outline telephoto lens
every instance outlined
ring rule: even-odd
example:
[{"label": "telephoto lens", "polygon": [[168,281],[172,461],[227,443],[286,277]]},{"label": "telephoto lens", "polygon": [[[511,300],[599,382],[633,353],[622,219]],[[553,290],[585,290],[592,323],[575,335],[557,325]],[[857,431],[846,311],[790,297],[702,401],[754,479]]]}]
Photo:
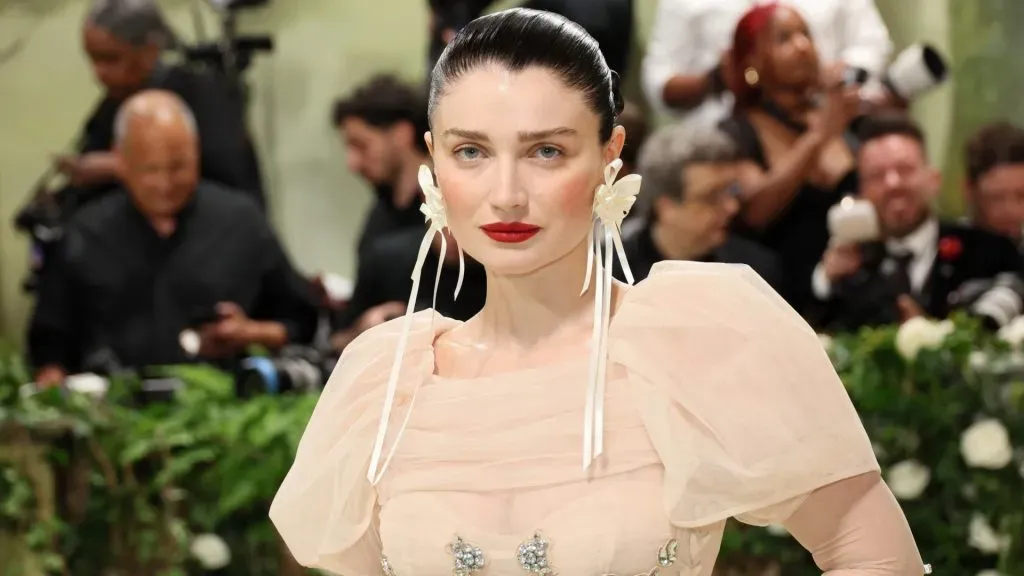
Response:
[{"label": "telephoto lens", "polygon": [[334,358],[328,358],[311,348],[297,347],[284,350],[278,357],[250,357],[242,360],[235,375],[236,394],[243,399],[260,394],[317,393],[321,390],[335,362]]}]

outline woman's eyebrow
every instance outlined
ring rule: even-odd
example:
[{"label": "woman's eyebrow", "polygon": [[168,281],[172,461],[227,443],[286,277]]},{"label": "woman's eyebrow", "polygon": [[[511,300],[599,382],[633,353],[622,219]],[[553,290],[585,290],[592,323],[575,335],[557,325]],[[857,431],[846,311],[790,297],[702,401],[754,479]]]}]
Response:
[{"label": "woman's eyebrow", "polygon": [[[546,139],[557,136],[573,136],[577,134],[577,130],[567,127],[559,127],[555,128],[536,131],[520,132],[517,135],[520,142],[528,142]],[[454,128],[450,128],[443,132],[443,137],[453,136],[484,142],[488,142],[489,138],[484,132]]]}]

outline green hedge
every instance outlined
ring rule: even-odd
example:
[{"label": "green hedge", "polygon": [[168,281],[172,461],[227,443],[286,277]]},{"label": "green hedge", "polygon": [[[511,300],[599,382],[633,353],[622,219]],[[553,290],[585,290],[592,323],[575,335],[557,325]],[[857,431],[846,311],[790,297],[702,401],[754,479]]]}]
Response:
[{"label": "green hedge", "polygon": [[[65,573],[77,574],[204,573],[201,560],[216,563],[230,553],[231,561],[218,574],[254,576],[295,572],[281,562],[281,547],[266,517],[267,506],[286,470],[316,398],[309,396],[260,397],[244,402],[234,399],[229,376],[201,367],[167,369],[190,384],[172,404],[131,407],[131,385],[122,382],[105,402],[53,391],[26,399],[17,392],[28,375],[13,354],[0,358],[0,530],[7,535],[0,556],[19,558],[10,574]],[[1024,364],[1010,343],[986,336],[970,322],[934,323],[921,320],[896,328],[838,337],[825,343],[865,422],[888,481],[904,507],[922,553],[938,574],[1024,574],[1024,450],[1024,411]],[[723,543],[723,563],[762,566],[767,559],[780,564],[784,575],[818,574],[809,557],[781,528],[730,527]],[[1023,324],[1003,335],[1016,342],[1024,332]]]}]

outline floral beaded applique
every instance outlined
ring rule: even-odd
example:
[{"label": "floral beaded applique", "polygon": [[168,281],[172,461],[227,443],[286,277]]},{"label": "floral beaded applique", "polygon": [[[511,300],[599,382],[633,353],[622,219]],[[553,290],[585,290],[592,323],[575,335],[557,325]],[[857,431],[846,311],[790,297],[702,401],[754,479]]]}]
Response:
[{"label": "floral beaded applique", "polygon": [[[517,559],[521,568],[531,576],[558,576],[551,565],[549,550],[552,544],[538,531],[531,539],[524,542],[517,548]],[[453,558],[452,576],[477,576],[485,568],[486,562],[483,550],[456,536],[455,540],[445,549]],[[658,550],[657,565],[650,570],[633,576],[662,576],[662,569],[669,568],[675,564],[677,558],[678,542],[673,538]],[[397,576],[386,556],[381,555],[381,564],[383,576]],[[602,576],[617,576],[614,574],[605,574]]]},{"label": "floral beaded applique", "polygon": [[517,558],[520,565],[527,573],[533,576],[557,576],[549,563],[548,550],[550,545],[549,541],[538,532],[533,537],[520,545],[517,551]]},{"label": "floral beaded applique", "polygon": [[447,551],[453,558],[453,576],[473,576],[485,567],[485,557],[481,549],[466,542],[456,535],[455,540],[447,546]]},{"label": "floral beaded applique", "polygon": [[[676,555],[678,548],[678,543],[676,539],[671,539],[659,549],[658,558],[658,565],[650,570],[634,576],[661,576],[663,568],[668,568],[675,564],[676,560]],[[617,576],[613,574],[607,574],[603,576]]]}]

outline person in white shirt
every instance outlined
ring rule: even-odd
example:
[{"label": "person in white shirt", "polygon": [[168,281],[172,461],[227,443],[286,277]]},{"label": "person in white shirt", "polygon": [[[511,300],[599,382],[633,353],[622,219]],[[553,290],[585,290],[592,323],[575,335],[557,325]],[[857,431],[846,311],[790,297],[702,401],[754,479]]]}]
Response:
[{"label": "person in white shirt", "polygon": [[[647,98],[656,110],[680,113],[687,119],[697,118],[711,122],[719,121],[731,109],[732,101],[723,80],[722,66],[739,18],[754,5],[765,2],[756,0],[659,0],[657,15],[642,67],[642,83]],[[892,52],[892,41],[873,0],[790,0],[786,3],[797,9],[808,23],[822,63],[831,68],[850,66],[863,69],[876,79],[882,74]]]}]

